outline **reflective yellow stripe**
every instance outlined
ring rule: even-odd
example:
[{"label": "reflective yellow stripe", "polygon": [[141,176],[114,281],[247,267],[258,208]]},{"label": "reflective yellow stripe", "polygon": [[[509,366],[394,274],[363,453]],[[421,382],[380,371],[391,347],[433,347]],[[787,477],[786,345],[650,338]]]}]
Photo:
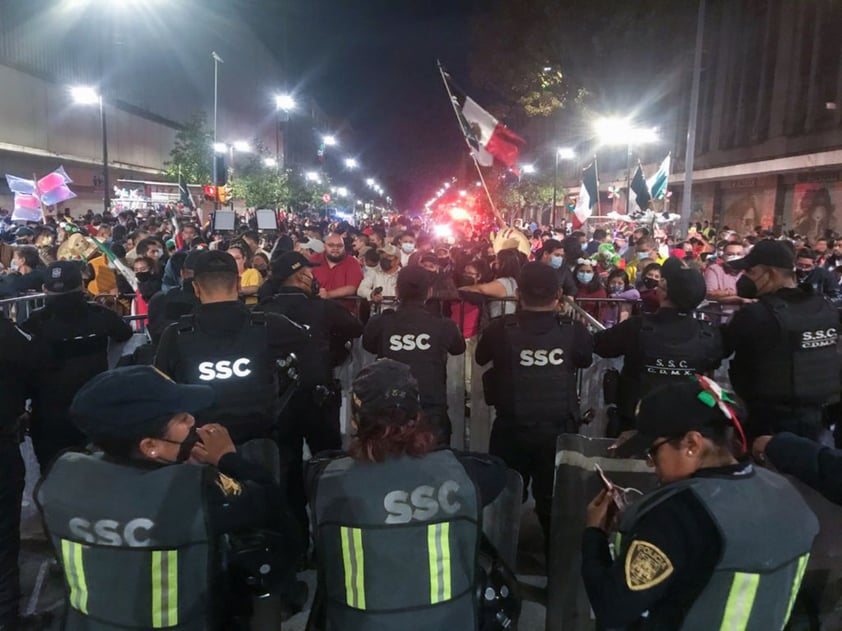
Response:
[{"label": "reflective yellow stripe", "polygon": [[68,540],[61,539],[62,556],[65,574],[70,590],[70,605],[84,614],[88,613],[87,607],[88,595],[82,555],[83,550],[82,545]]},{"label": "reflective yellow stripe", "polygon": [[178,625],[178,551],[170,550],[168,551],[153,551],[151,561],[152,601],[152,628],[166,628]]},{"label": "reflective yellow stripe", "polygon": [[800,587],[809,560],[810,554],[808,553],[799,558],[793,583],[785,619],[783,625],[787,624],[791,615]]},{"label": "reflective yellow stripe", "polygon": [[734,576],[721,626],[719,631],[744,631],[750,618],[760,579],[758,574],[741,573],[737,572]]},{"label": "reflective yellow stripe", "polygon": [[430,602],[434,604],[446,601],[452,598],[449,522],[428,525],[427,539],[430,576]]},{"label": "reflective yellow stripe", "polygon": [[340,535],[343,559],[346,599],[348,606],[365,610],[364,561],[362,542],[362,530],[354,528],[340,527]]}]

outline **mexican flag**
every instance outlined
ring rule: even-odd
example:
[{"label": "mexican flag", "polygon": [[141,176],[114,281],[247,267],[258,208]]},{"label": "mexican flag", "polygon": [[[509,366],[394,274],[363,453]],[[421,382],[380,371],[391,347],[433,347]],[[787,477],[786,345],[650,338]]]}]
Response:
[{"label": "mexican flag", "polygon": [[645,179],[641,165],[639,163],[630,184],[630,189],[631,200],[635,202],[640,210],[644,212],[648,210],[651,195]]},{"label": "mexican flag", "polygon": [[477,104],[474,100],[466,96],[460,110],[462,127],[467,139],[474,149],[474,155],[480,165],[485,166],[492,166],[495,159],[519,175],[517,161],[520,151],[525,145],[525,141]]},{"label": "mexican flag", "polygon": [[668,154],[662,162],[657,172],[652,177],[648,179],[646,183],[650,192],[652,199],[660,200],[666,197],[670,168],[671,154]]},{"label": "mexican flag", "polygon": [[592,214],[593,206],[598,203],[598,192],[597,163],[595,158],[594,162],[584,169],[582,173],[582,181],[579,192],[577,202],[573,215],[573,227],[577,228],[584,224]]}]

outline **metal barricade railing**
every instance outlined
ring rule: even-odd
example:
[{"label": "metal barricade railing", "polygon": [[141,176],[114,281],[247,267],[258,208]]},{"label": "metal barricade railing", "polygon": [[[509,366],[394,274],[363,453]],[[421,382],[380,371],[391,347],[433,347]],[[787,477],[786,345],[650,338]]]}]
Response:
[{"label": "metal barricade railing", "polygon": [[13,321],[19,324],[25,321],[31,314],[35,310],[44,306],[48,294],[42,293],[27,294],[12,298],[0,300],[0,307],[4,316]]}]

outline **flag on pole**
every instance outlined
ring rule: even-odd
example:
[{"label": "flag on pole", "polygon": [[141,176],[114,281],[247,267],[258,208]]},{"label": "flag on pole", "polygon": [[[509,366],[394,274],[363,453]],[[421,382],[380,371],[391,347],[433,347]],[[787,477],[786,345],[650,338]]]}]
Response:
[{"label": "flag on pole", "polygon": [[644,212],[648,209],[651,197],[649,189],[643,173],[642,167],[639,163],[630,184],[630,192],[631,200],[635,202],[640,210]]},{"label": "flag on pole", "polygon": [[647,180],[647,185],[652,199],[659,200],[665,199],[667,192],[668,180],[670,169],[671,154],[668,154],[662,162],[657,172],[652,177]]},{"label": "flag on pole", "polygon": [[470,130],[470,135],[466,134],[469,140],[476,144],[477,158],[479,163],[484,166],[491,166],[495,159],[518,174],[517,160],[521,150],[525,144],[525,140],[512,131],[479,105],[472,99],[466,96],[461,108],[461,113],[463,120],[463,130]]},{"label": "flag on pole", "polygon": [[598,191],[597,168],[596,159],[582,171],[582,182],[580,188],[576,206],[573,215],[573,222],[574,228],[578,228],[585,223],[592,213],[593,206],[598,203]]},{"label": "flag on pole", "polygon": [[193,200],[186,182],[181,173],[180,167],[179,166],[178,177],[179,200],[182,205],[191,209],[195,207]]}]

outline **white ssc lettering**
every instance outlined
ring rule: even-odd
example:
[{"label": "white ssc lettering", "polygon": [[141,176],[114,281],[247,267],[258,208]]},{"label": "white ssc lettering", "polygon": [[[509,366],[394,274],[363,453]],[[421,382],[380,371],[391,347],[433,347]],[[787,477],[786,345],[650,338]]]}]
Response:
[{"label": "white ssc lettering", "polygon": [[217,379],[226,380],[234,376],[241,378],[249,376],[252,371],[246,367],[251,361],[246,358],[241,358],[234,361],[225,360],[221,360],[217,362],[201,362],[198,367],[199,373],[199,379],[203,381],[212,381]]},{"label": "white ssc lettering", "polygon": [[535,350],[531,349],[525,349],[520,351],[520,365],[526,367],[543,367],[549,365],[558,366],[563,364],[563,349],[556,348],[551,350],[539,349]]},{"label": "white ssc lettering", "polygon": [[395,335],[390,336],[389,341],[390,345],[388,350],[392,351],[399,351],[428,350],[431,348],[430,339],[430,335],[425,333],[414,335],[416,334]]},{"label": "white ssc lettering", "polygon": [[68,524],[69,529],[79,540],[94,544],[112,546],[145,547],[150,545],[149,533],[155,526],[154,522],[146,518],[135,518],[124,525],[115,520],[105,519],[92,523],[84,518],[71,518]]},{"label": "white ssc lettering", "polygon": [[449,515],[453,515],[462,507],[456,496],[460,488],[457,482],[448,479],[437,490],[434,486],[423,485],[416,488],[411,492],[400,490],[390,491],[384,498],[384,507],[388,514],[385,521],[386,524],[399,524],[408,523],[412,520],[423,521],[431,520],[438,514],[440,510]]}]

